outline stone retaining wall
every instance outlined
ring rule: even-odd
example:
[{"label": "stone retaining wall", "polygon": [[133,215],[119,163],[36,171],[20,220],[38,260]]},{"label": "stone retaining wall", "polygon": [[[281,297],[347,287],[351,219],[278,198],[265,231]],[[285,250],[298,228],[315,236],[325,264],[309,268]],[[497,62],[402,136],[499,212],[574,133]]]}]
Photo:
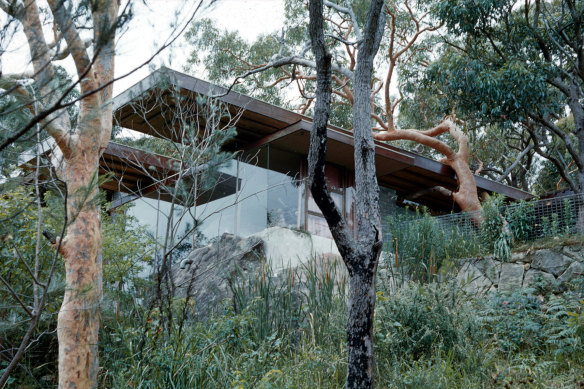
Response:
[{"label": "stone retaining wall", "polygon": [[514,253],[509,261],[505,262],[493,257],[476,258],[459,261],[457,279],[467,291],[484,292],[496,290],[505,291],[512,291],[524,287],[538,287],[550,292],[556,292],[564,290],[567,284],[576,277],[582,275],[584,267],[584,245],[574,245],[547,249],[534,250],[523,253]]}]

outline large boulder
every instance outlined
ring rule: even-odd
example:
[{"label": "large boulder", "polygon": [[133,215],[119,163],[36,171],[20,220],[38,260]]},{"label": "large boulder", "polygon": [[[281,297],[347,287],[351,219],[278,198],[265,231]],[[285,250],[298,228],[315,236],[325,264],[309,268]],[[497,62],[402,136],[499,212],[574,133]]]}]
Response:
[{"label": "large boulder", "polygon": [[181,263],[179,268],[174,269],[174,278],[178,296],[184,296],[188,294],[193,297],[197,314],[202,318],[206,317],[216,308],[220,307],[223,300],[232,297],[231,284],[241,275],[245,276],[251,272],[255,272],[265,259],[264,242],[261,238],[252,236],[247,238],[242,238],[225,232],[219,240],[207,246],[193,250]]},{"label": "large boulder", "polygon": [[271,279],[275,282],[279,282],[280,278],[285,277],[287,269],[296,268],[314,259],[317,267],[339,258],[337,247],[332,240],[311,235],[305,232],[279,227],[271,227],[245,238],[226,233],[213,243],[207,246],[193,250],[174,270],[174,278],[178,297],[192,296],[195,302],[195,311],[200,318],[206,318],[215,309],[221,306],[221,302],[233,296],[231,287],[242,279],[247,279],[255,275],[263,264],[269,265]]}]

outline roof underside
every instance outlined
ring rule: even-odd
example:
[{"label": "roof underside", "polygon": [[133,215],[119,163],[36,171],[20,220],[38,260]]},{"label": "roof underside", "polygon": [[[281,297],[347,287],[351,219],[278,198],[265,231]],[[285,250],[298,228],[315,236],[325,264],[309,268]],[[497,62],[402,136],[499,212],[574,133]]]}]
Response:
[{"label": "roof underside", "polygon": [[[165,69],[154,73],[114,99],[115,123],[119,126],[147,134],[179,141],[180,125],[175,119],[180,109],[184,113],[184,107],[194,107],[197,96],[216,96],[231,116],[222,118],[222,124],[227,125],[230,119],[237,118],[234,124],[238,135],[224,147],[230,150],[249,150],[268,143],[273,147],[301,154],[308,155],[311,119],[307,117],[269,104],[232,91],[226,94],[226,90],[204,81],[171,70]],[[401,200],[411,200],[427,206],[436,211],[446,212],[459,210],[450,196],[445,196],[436,186],[455,191],[457,185],[454,171],[449,167],[438,162],[380,142],[376,142],[376,166],[379,183],[395,190]],[[351,132],[330,125],[328,133],[327,160],[331,163],[353,170],[353,140]],[[513,200],[532,198],[529,193],[476,176],[475,177],[479,193],[500,193]],[[109,164],[132,174],[137,172],[121,166],[120,161],[112,160]],[[175,102],[181,98],[180,106]],[[195,112],[193,118],[199,118]],[[205,123],[199,122],[201,128]],[[171,80],[165,83],[160,80]]]}]

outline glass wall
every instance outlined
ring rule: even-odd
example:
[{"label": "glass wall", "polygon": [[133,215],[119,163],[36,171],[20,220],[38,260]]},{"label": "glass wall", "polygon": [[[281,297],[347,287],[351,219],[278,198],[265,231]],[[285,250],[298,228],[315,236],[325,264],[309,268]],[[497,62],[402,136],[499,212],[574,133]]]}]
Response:
[{"label": "glass wall", "polygon": [[[228,233],[236,233],[236,209],[234,208],[237,198],[237,189],[232,187],[236,185],[239,180],[229,179],[237,176],[237,161],[232,160],[220,168],[216,177],[208,177],[202,176],[201,179],[211,179],[215,180],[213,186],[209,189],[210,193],[204,192],[197,197],[210,197],[215,199],[202,204],[197,205],[191,209],[191,213],[196,220],[201,224],[199,228],[200,236],[207,240]],[[227,195],[211,193],[215,190],[220,190],[218,189],[226,185],[225,192],[232,194]]]},{"label": "glass wall", "polygon": [[[249,236],[272,226],[301,229],[305,229],[316,235],[332,238],[326,222],[308,189],[306,177],[306,160],[304,156],[279,149],[269,145],[245,152],[219,169],[218,175],[199,179],[211,180],[208,192],[199,193],[198,205],[185,210],[181,207],[176,207],[182,218],[175,231],[180,235],[194,224],[194,219],[199,222],[199,235],[198,244],[203,244],[226,233],[231,233],[242,236]],[[349,229],[356,234],[354,174],[341,167],[328,164],[325,169],[328,188],[336,204],[344,213]],[[153,234],[163,238],[170,204],[161,201],[143,198],[136,200],[136,205],[131,212],[148,224]],[[380,206],[384,236],[388,236],[387,225],[388,216],[395,213],[395,191],[380,186]]]},{"label": "glass wall", "polygon": [[267,210],[268,226],[278,226],[290,228],[304,228],[304,217],[305,193],[306,189],[302,176],[302,159],[300,155],[281,150],[276,149],[272,147],[269,151],[268,193]]},{"label": "glass wall", "polygon": [[237,192],[237,204],[233,205],[237,208],[236,216],[237,235],[246,236],[256,233],[265,229],[267,225],[268,171],[268,145],[243,155],[237,160],[238,170],[238,180],[239,184]]}]

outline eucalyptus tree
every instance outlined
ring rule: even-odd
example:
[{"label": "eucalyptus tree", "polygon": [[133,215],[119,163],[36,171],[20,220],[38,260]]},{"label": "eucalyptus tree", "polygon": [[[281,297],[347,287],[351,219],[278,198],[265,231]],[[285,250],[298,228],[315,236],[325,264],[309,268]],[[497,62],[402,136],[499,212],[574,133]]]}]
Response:
[{"label": "eucalyptus tree", "polygon": [[[54,60],[56,55],[44,36],[39,5],[34,1],[28,0],[24,2],[14,1],[1,1],[0,6],[7,15],[20,23],[27,40],[33,67],[32,74],[10,75],[2,74],[3,87],[11,94],[28,103],[40,116],[37,120],[58,145],[62,160],[58,175],[66,183],[68,199],[67,206],[68,227],[65,236],[55,241],[55,246],[62,256],[65,263],[66,282],[65,295],[58,318],[59,358],[59,387],[97,387],[98,354],[99,304],[102,296],[101,241],[99,210],[95,202],[99,157],[109,141],[112,125],[111,95],[114,66],[114,51],[115,33],[121,22],[118,16],[119,5],[117,1],[102,1],[84,5],[93,30],[93,56],[87,50],[88,44],[82,39],[71,8],[63,2],[49,1],[50,15],[54,24],[54,31],[59,33],[55,46],[59,45],[71,54],[75,63],[81,93],[84,97],[80,102],[79,119],[76,128],[72,127],[68,113],[65,109],[47,110],[52,106],[61,107],[63,98],[62,93],[56,93]],[[39,98],[22,86],[21,80],[35,79]]]},{"label": "eucalyptus tree", "polygon": [[325,218],[349,273],[350,283],[347,329],[348,364],[347,371],[347,388],[369,388],[374,386],[373,330],[375,301],[375,282],[378,263],[382,247],[382,237],[379,204],[379,192],[375,171],[375,149],[371,127],[371,85],[374,61],[382,38],[386,16],[383,0],[373,0],[369,8],[365,25],[356,51],[354,81],[355,87],[353,113],[357,232],[357,238],[353,237],[341,212],[334,202],[328,190],[325,175],[326,139],[331,104],[333,57],[325,37],[323,6],[323,0],[311,0],[309,4],[310,18],[309,32],[317,72],[316,76],[315,109],[308,161],[309,184],[314,198]]},{"label": "eucalyptus tree", "polygon": [[[102,294],[102,268],[100,214],[97,198],[99,159],[107,145],[112,131],[112,106],[111,101],[114,78],[115,48],[116,33],[129,19],[131,2],[126,2],[121,12],[119,0],[73,1],[51,0],[41,3],[34,0],[0,0],[3,19],[6,23],[0,35],[2,45],[0,54],[7,50],[4,31],[22,31],[26,40],[32,69],[18,74],[8,74],[0,70],[0,86],[3,98],[8,97],[20,104],[1,114],[20,109],[27,112],[28,117],[19,125],[15,122],[5,128],[0,147],[0,152],[33,130],[50,136],[56,146],[51,152],[57,177],[65,185],[66,230],[63,236],[54,238],[49,236],[56,251],[62,256],[65,266],[65,289],[63,302],[58,317],[57,331],[59,343],[59,387],[97,388],[99,311]],[[57,70],[56,61],[71,56],[75,67],[74,81],[64,86]],[[66,108],[76,103],[79,108],[77,119],[73,121]],[[67,96],[75,87],[79,87],[79,98],[66,102]],[[2,376],[3,381],[18,362],[16,357]],[[17,356],[21,357],[26,347],[25,339],[21,344]],[[53,31],[52,39],[47,39],[45,31]]]},{"label": "eucalyptus tree", "polygon": [[445,23],[449,34],[444,36],[442,53],[426,69],[422,88],[435,88],[446,105],[456,103],[459,111],[465,115],[472,115],[485,126],[503,126],[510,135],[523,137],[521,150],[517,150],[519,156],[526,158],[535,153],[553,165],[567,186],[577,193],[584,193],[584,107],[583,103],[584,59],[584,6],[581,1],[568,0],[554,1],[524,1],[503,0],[459,1],[443,0],[436,3],[432,11]]}]

